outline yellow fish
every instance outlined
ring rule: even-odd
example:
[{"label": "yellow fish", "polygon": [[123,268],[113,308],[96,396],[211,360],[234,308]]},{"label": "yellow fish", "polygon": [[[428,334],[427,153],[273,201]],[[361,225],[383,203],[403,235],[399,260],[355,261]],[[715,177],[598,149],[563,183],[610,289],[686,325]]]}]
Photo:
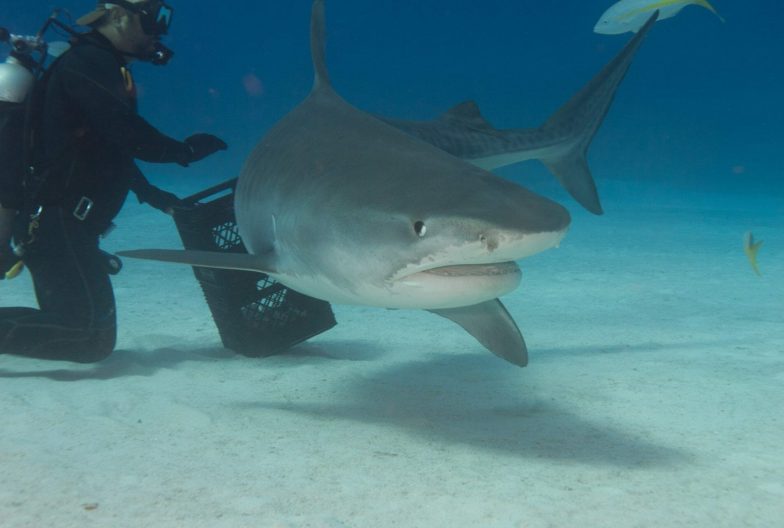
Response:
[{"label": "yellow fish", "polygon": [[752,232],[747,232],[744,236],[744,251],[754,271],[757,275],[761,276],[757,262],[757,255],[759,250],[763,243],[763,241],[755,242]]},{"label": "yellow fish", "polygon": [[653,13],[658,10],[659,14],[658,21],[663,20],[674,16],[689,4],[701,6],[713,13],[724,23],[724,20],[707,0],[621,0],[605,11],[594,27],[594,32],[602,34],[619,34],[629,32],[637,32]]}]

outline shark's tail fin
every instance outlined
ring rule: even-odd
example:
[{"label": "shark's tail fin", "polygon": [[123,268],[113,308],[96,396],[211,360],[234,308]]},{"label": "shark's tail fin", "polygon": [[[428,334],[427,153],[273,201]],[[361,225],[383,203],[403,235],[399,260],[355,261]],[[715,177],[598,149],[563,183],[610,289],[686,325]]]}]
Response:
[{"label": "shark's tail fin", "polygon": [[602,214],[602,209],[594,181],[587,163],[586,156],[587,150],[596,132],[604,119],[613,100],[617,89],[624,77],[640,44],[658,17],[658,10],[650,18],[647,22],[617,56],[609,63],[586,85],[549,119],[540,129],[544,132],[550,132],[560,137],[570,137],[569,146],[557,156],[541,160],[557,178],[566,190],[582,205],[594,214]]},{"label": "shark's tail fin", "polygon": [[317,90],[322,87],[328,87],[331,85],[326,65],[325,52],[325,37],[326,39],[324,0],[314,0],[312,5],[311,22],[311,52],[315,75],[313,90]]}]

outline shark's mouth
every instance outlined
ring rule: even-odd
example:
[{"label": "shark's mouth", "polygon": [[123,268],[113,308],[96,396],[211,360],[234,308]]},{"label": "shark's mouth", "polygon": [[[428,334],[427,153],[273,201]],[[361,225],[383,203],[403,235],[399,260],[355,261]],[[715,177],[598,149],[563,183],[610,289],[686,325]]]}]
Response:
[{"label": "shark's mouth", "polygon": [[393,302],[398,307],[433,309],[449,308],[473,305],[493,299],[512,291],[520,284],[521,272],[516,262],[508,261],[497,263],[461,264],[443,266],[419,270],[401,277],[389,284],[390,290],[393,294],[386,302]]},{"label": "shark's mouth", "polygon": [[512,292],[520,285],[522,274],[516,261],[557,245],[566,233],[566,228],[559,231],[537,233],[514,237],[495,236],[496,242],[500,240],[504,244],[494,246],[491,250],[485,242],[450,247],[422,258],[403,267],[386,280],[382,298],[373,299],[377,305],[400,308],[442,309],[469,306],[492,300]]},{"label": "shark's mouth", "polygon": [[[487,281],[509,281],[511,276],[519,277],[521,273],[516,261],[557,246],[568,231],[564,228],[560,230],[529,234],[521,236],[497,236],[495,246],[490,250],[489,244],[483,242],[483,247],[476,244],[467,244],[463,247],[456,246],[442,252],[426,256],[418,262],[409,264],[396,272],[389,280],[394,281],[439,279],[443,281],[450,279],[463,279],[468,281],[483,278]],[[498,247],[499,239],[504,247]]]},{"label": "shark's mouth", "polygon": [[432,274],[447,277],[461,277],[484,276],[499,276],[511,274],[519,274],[520,270],[518,266],[515,262],[501,262],[503,263],[481,264],[476,264],[454,265],[434,268],[421,271],[420,273]]}]

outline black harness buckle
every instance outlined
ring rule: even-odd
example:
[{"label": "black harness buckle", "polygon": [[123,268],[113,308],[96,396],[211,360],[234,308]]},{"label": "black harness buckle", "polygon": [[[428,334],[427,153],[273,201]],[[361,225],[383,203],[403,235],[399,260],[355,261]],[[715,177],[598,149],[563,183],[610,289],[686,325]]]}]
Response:
[{"label": "black harness buckle", "polygon": [[91,199],[83,195],[79,200],[76,206],[73,211],[73,216],[79,220],[84,221],[89,214],[93,207],[94,203]]}]

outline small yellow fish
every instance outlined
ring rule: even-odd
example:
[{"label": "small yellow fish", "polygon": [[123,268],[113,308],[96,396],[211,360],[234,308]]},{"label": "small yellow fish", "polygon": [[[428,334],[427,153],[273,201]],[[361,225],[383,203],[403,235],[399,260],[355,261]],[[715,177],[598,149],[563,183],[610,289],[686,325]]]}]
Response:
[{"label": "small yellow fish", "polygon": [[744,234],[744,251],[754,271],[757,275],[761,276],[757,262],[757,255],[759,250],[763,243],[763,241],[755,242],[753,234],[750,231]]},{"label": "small yellow fish", "polygon": [[701,6],[713,13],[724,23],[724,20],[707,0],[621,0],[605,11],[594,27],[594,32],[602,34],[619,34],[629,32],[637,32],[653,13],[658,10],[659,14],[658,21],[663,20],[674,16],[689,4]]}]

